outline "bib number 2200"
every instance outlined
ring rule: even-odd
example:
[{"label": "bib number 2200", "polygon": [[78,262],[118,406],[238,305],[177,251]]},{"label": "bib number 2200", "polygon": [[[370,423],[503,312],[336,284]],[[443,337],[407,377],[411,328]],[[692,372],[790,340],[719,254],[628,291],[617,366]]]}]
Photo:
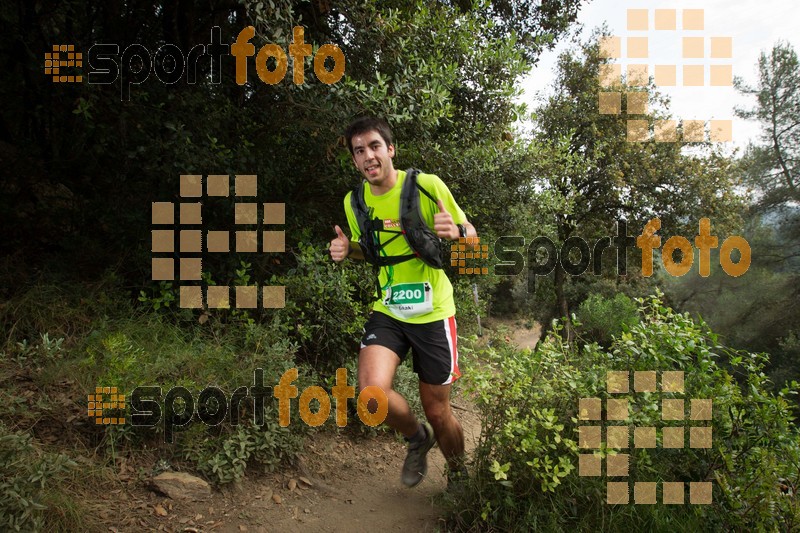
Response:
[{"label": "bib number 2200", "polygon": [[421,282],[419,283],[405,283],[392,286],[388,289],[384,303],[392,313],[401,318],[409,318],[430,312],[433,310],[432,286],[427,282]]}]

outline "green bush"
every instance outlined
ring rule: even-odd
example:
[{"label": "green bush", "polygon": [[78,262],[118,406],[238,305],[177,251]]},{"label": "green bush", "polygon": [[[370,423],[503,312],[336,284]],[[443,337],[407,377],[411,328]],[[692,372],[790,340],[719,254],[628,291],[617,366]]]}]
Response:
[{"label": "green bush", "polygon": [[53,489],[53,484],[58,482],[70,469],[78,465],[64,455],[43,452],[33,446],[33,440],[29,434],[10,431],[0,422],[0,529],[17,531],[44,530],[46,522],[46,512],[49,507],[48,497]]},{"label": "green bush", "polygon": [[248,466],[258,464],[266,471],[272,471],[281,465],[294,459],[301,449],[305,435],[308,430],[298,419],[295,411],[291,426],[284,428],[278,425],[277,409],[265,409],[264,426],[258,426],[252,423],[252,419],[234,427],[228,428],[216,438],[207,438],[207,428],[199,427],[191,433],[182,447],[185,459],[191,461],[206,478],[217,484],[224,484],[240,480],[244,475]]},{"label": "green bush", "polygon": [[374,298],[374,275],[362,261],[346,261],[341,264],[332,263],[325,250],[301,243],[295,255],[296,266],[290,269],[286,275],[276,279],[273,284],[286,286],[286,307],[282,312],[287,321],[294,326],[293,334],[298,340],[298,357],[321,371],[339,368],[358,350],[358,341],[368,314],[368,305]]},{"label": "green bush", "polygon": [[607,298],[598,294],[591,294],[578,308],[577,316],[581,325],[580,331],[590,339],[608,347],[613,337],[618,337],[626,330],[637,324],[639,319],[636,303],[627,296],[621,293],[616,293],[613,298]]},{"label": "green bush", "polygon": [[[641,304],[642,321],[614,339],[608,350],[593,344],[577,348],[562,341],[557,331],[538,345],[536,351],[518,351],[500,342],[476,354],[485,364],[472,366],[468,377],[480,411],[483,430],[475,455],[472,480],[464,496],[453,503],[452,526],[472,530],[577,530],[720,531],[790,531],[800,526],[800,505],[795,494],[800,483],[800,438],[786,399],[793,391],[772,395],[763,370],[768,356],[725,350],[706,326],[663,306],[658,295]],[[607,371],[683,370],[687,413],[691,397],[713,399],[712,421],[686,421],[681,425],[713,427],[712,448],[663,449],[659,441],[657,449],[630,448],[630,481],[710,481],[713,485],[713,505],[606,505],[606,477],[583,477],[576,473],[579,451],[577,409],[580,398],[606,398]],[[660,393],[614,394],[630,401],[628,424],[639,427],[673,425],[662,422]],[[601,456],[613,453],[602,447]],[[480,508],[469,504],[480,501]]]},{"label": "green bush", "polygon": [[[309,385],[323,385],[318,376],[330,377],[345,360],[354,358],[370,297],[361,286],[372,288],[369,271],[360,264],[334,265],[321,249],[302,244],[292,251],[293,259],[285,274],[258,281],[267,285],[286,285],[286,308],[261,310],[215,309],[200,312],[177,308],[175,284],[161,284],[139,294],[140,305],[133,306],[112,275],[96,287],[35,285],[19,290],[0,311],[0,323],[10,327],[0,350],[10,361],[14,372],[27,372],[41,388],[67,380],[74,381],[74,392],[86,408],[85,394],[98,386],[116,387],[127,396],[138,386],[161,386],[162,399],[171,388],[182,385],[194,395],[211,384],[229,395],[238,387],[252,384],[254,369],[263,368],[265,386],[275,386],[286,369],[298,367],[301,374],[295,385],[302,390]],[[252,423],[252,408],[243,407],[237,427],[227,420],[212,428],[195,421],[189,428],[175,432],[175,445],[164,445],[163,422],[153,428],[103,425],[88,427],[88,445],[103,450],[110,464],[116,456],[155,444],[162,460],[205,475],[212,481],[223,484],[240,478],[249,464],[272,469],[295,456],[309,428],[299,420],[294,399],[294,424],[288,428],[279,427],[274,397],[266,400],[265,424],[256,428]],[[37,413],[27,413],[11,386],[8,405],[1,410],[21,428],[35,422]],[[249,284],[253,276],[254,265],[241,261],[232,276],[235,284]]]},{"label": "green bush", "polygon": [[[294,360],[295,343],[281,329],[282,321],[276,313],[272,323],[260,324],[245,318],[220,326],[213,320],[190,329],[168,323],[159,315],[149,315],[147,322],[119,322],[105,334],[96,335],[87,340],[82,366],[103,386],[116,386],[129,395],[136,386],[160,386],[162,391],[162,405],[167,391],[176,386],[186,387],[195,398],[207,386],[218,386],[229,398],[237,387],[252,386],[254,370],[263,369],[263,386],[275,386],[287,369],[297,366]],[[189,462],[186,466],[203,474],[211,481],[222,484],[238,480],[242,477],[248,464],[260,464],[271,469],[291,458],[298,452],[307,428],[298,422],[287,428],[279,427],[275,399],[269,396],[265,402],[265,422],[261,427],[252,424],[252,400],[240,404],[239,424],[233,427],[228,416],[219,426],[208,427],[195,419],[187,429],[174,430],[175,447],[156,442],[162,449],[162,457],[172,461],[177,457]],[[112,456],[145,441],[161,441],[164,437],[163,422],[152,428],[127,425],[123,427],[106,426],[97,430],[104,432],[103,440]],[[314,381],[311,373],[301,366],[300,377],[295,384],[300,389]],[[293,420],[298,420],[295,400]]]}]

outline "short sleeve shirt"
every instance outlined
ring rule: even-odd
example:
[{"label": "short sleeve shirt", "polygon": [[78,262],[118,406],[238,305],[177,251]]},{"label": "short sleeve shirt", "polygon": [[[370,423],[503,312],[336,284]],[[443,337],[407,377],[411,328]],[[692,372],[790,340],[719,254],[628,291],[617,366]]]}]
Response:
[{"label": "short sleeve shirt", "polygon": [[[373,309],[396,318],[404,322],[421,324],[444,319],[455,314],[452,285],[443,270],[430,267],[417,257],[392,266],[380,268],[379,281],[382,288],[381,297],[374,304]],[[397,181],[392,189],[379,196],[373,195],[367,182],[363,182],[365,204],[374,209],[373,217],[382,220],[384,229],[400,231],[399,216],[401,191],[407,172],[398,170]],[[402,294],[403,289],[412,289],[423,283],[426,291],[430,288],[432,292],[432,311],[412,317],[398,315],[396,310],[384,302],[390,287],[395,294]],[[455,224],[462,224],[467,221],[465,214],[455,201],[449,189],[439,177],[429,174],[420,173],[417,178],[419,184],[434,198],[442,201],[446,209],[451,215]],[[420,192],[420,207],[424,219],[430,228],[433,229],[434,214],[439,211],[438,204]],[[388,243],[383,249],[388,256],[408,255],[413,253],[405,238],[401,236]],[[353,242],[358,241],[361,235],[357,220],[351,206],[351,192],[345,196],[344,206]],[[382,231],[378,233],[382,244],[396,235]]]}]

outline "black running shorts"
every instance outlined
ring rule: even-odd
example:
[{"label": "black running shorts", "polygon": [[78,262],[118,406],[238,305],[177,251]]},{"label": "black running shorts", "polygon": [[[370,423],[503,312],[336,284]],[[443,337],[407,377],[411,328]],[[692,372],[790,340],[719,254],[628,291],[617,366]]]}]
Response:
[{"label": "black running shorts", "polygon": [[456,323],[455,317],[422,324],[414,324],[403,322],[377,311],[372,313],[365,327],[360,348],[373,345],[383,346],[395,352],[400,358],[402,363],[411,347],[413,359],[413,369],[418,374],[420,381],[429,384],[443,385],[451,383],[460,377],[458,362]]}]

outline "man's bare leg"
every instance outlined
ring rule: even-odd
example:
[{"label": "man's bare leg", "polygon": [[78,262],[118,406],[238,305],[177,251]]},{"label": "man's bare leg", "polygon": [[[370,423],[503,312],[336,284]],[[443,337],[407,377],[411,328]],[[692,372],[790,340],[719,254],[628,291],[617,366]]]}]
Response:
[{"label": "man's bare leg", "polygon": [[[379,386],[386,393],[389,403],[386,423],[403,434],[409,443],[401,474],[401,481],[408,487],[414,487],[425,478],[427,471],[426,455],[435,443],[435,432],[430,424],[419,422],[403,397],[392,389],[392,382],[400,360],[396,353],[389,349],[378,345],[373,345],[362,349],[359,355],[359,384],[360,390],[369,385]],[[368,409],[374,407],[368,404]]]},{"label": "man's bare leg", "polygon": [[[388,413],[385,422],[394,429],[401,432],[405,437],[411,437],[418,431],[419,423],[404,397],[393,390],[392,385],[397,367],[400,363],[400,358],[396,353],[388,348],[377,345],[371,345],[361,349],[359,354],[358,375],[359,391],[368,386],[376,386],[382,389],[388,398]],[[367,406],[371,412],[375,412],[378,403],[372,399]]]},{"label": "man's bare leg", "polygon": [[462,470],[464,465],[464,437],[462,427],[451,411],[450,398],[451,385],[433,385],[420,382],[420,398],[427,418],[434,430],[438,444],[451,470],[456,471]]}]

